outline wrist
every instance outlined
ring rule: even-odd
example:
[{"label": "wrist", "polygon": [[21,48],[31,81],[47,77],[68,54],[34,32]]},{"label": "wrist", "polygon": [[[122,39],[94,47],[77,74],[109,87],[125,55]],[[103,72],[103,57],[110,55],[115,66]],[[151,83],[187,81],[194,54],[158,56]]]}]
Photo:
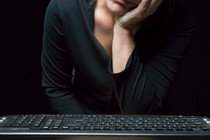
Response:
[{"label": "wrist", "polygon": [[114,28],[114,35],[127,36],[133,36],[133,34],[132,29],[126,28],[125,28],[121,25],[119,23],[115,23]]},{"label": "wrist", "polygon": [[144,21],[139,22],[132,25],[133,26],[129,25],[131,26],[126,25],[128,26],[121,24],[122,23],[117,20],[116,20],[114,27],[114,31],[119,32],[119,31],[123,33],[132,33],[133,37],[142,25],[144,22]]},{"label": "wrist", "polygon": [[127,29],[124,28],[119,25],[116,24],[114,27],[113,40],[113,49],[120,49],[121,51],[125,49],[126,50],[128,50],[133,49],[134,45],[134,38],[133,34],[131,30]]},{"label": "wrist", "polygon": [[122,26],[116,25],[114,27],[114,32],[112,48],[113,67],[113,72],[116,73],[120,72],[124,70],[127,62],[135,46],[134,39],[132,31],[121,27]]}]

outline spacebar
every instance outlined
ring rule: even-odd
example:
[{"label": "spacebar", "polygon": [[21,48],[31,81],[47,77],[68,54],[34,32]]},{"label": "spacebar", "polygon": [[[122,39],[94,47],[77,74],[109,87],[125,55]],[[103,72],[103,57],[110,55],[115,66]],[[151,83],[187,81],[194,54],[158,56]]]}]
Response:
[{"label": "spacebar", "polygon": [[2,127],[1,129],[0,127],[0,131],[23,131],[36,130],[40,128],[32,127],[28,128],[30,127]]}]

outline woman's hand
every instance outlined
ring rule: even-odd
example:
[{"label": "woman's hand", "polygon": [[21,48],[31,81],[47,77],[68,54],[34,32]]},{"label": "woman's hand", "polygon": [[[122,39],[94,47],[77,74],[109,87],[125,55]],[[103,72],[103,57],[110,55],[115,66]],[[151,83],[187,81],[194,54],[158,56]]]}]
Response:
[{"label": "woman's hand", "polygon": [[132,53],[135,47],[135,42],[133,37],[136,32],[147,17],[154,13],[159,6],[162,2],[164,0],[141,0],[139,4],[137,4],[137,7],[131,10],[130,10],[121,16],[116,16],[116,22],[114,26],[114,32],[112,45],[113,71],[114,73],[118,73],[124,70],[127,63],[127,61]]},{"label": "woman's hand", "polygon": [[116,22],[115,26],[119,26],[124,29],[129,30],[133,32],[133,34],[135,34],[139,27],[144,21],[144,20],[155,12],[162,2],[164,0],[141,0],[137,7],[127,12],[123,15],[121,16],[117,16],[116,18]]}]

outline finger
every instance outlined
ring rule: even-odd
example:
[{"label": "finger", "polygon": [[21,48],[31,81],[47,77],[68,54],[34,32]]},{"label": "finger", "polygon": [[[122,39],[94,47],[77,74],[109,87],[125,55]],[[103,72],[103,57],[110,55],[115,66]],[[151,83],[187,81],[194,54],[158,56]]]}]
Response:
[{"label": "finger", "polygon": [[149,8],[148,6],[149,12],[148,14],[150,15],[154,13],[156,11],[163,1],[164,0],[152,0],[150,3]]},{"label": "finger", "polygon": [[126,13],[133,16],[130,17],[137,17],[141,18],[145,13],[149,7],[150,3],[152,0],[142,0],[136,8]]},{"label": "finger", "polygon": [[136,13],[142,13],[146,11],[146,10],[149,6],[152,0],[142,0],[136,9]]},{"label": "finger", "polygon": [[149,6],[152,0],[142,0],[140,4],[141,8],[143,8],[147,9]]},{"label": "finger", "polygon": [[151,3],[151,5],[156,6],[158,7],[163,1],[164,0],[152,0]]}]

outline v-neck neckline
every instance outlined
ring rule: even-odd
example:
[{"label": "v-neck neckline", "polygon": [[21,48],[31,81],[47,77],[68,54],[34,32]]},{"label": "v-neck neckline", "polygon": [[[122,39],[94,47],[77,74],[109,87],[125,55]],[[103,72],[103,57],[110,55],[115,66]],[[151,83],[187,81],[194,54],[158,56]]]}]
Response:
[{"label": "v-neck neckline", "polygon": [[111,59],[109,55],[107,53],[105,49],[98,40],[95,36],[94,33],[94,23],[95,25],[94,20],[95,20],[94,18],[95,6],[96,2],[92,3],[91,4],[90,0],[82,0],[83,2],[84,9],[87,11],[83,13],[87,15],[87,20],[90,26],[89,25],[90,29],[91,35],[96,47],[97,47],[97,48],[103,56],[107,63],[107,64],[109,63]]}]

